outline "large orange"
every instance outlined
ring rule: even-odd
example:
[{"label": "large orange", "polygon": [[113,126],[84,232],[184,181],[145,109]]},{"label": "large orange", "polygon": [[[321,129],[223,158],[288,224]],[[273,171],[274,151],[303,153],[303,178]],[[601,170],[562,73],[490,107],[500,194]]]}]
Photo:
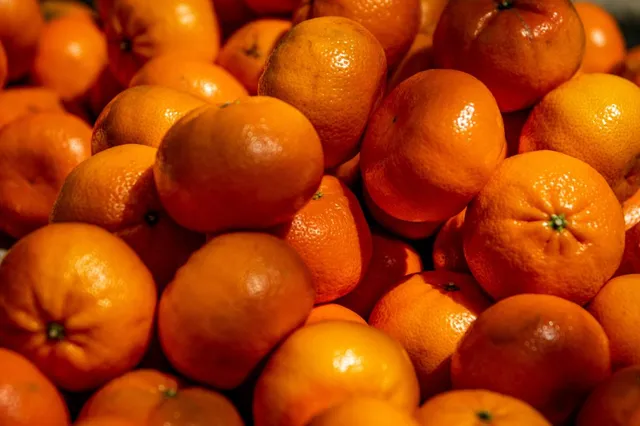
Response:
[{"label": "large orange", "polygon": [[354,311],[364,318],[368,318],[375,305],[385,293],[406,276],[422,272],[422,262],[419,255],[413,247],[400,240],[380,233],[372,233],[372,255],[369,267],[364,277],[358,284],[356,288],[336,302]]},{"label": "large orange", "polygon": [[0,42],[6,51],[9,66],[8,77],[10,81],[19,79],[25,76],[30,69],[35,55],[40,34],[44,23],[38,0],[1,0],[0,5]]},{"label": "large orange", "polygon": [[111,69],[121,84],[126,87],[138,69],[151,58],[164,54],[178,52],[184,57],[212,62],[219,51],[219,28],[211,0],[109,0],[102,12],[108,44],[108,52]]},{"label": "large orange", "polygon": [[182,58],[178,55],[164,55],[152,59],[143,66],[133,77],[130,83],[130,87],[144,85],[162,86],[186,92],[207,102],[218,105],[233,101],[248,94],[242,84],[223,68],[205,61],[191,60]]},{"label": "large orange", "polygon": [[575,7],[583,24],[586,36],[586,45],[584,58],[582,62],[581,70],[586,73],[612,73],[618,71],[626,56],[626,43],[624,37],[616,20],[606,9],[592,2],[586,1],[579,1],[575,3]]},{"label": "large orange", "polygon": [[359,315],[355,312],[341,305],[335,304],[326,304],[314,307],[305,322],[305,325],[309,325],[325,321],[341,320],[342,321],[350,321],[363,324],[367,324],[367,322]]},{"label": "large orange", "polygon": [[564,154],[551,151],[539,151],[511,157],[504,162],[467,210],[464,228],[464,251],[470,269],[478,281],[491,296],[498,299],[521,293],[539,293],[555,295],[583,305],[591,300],[619,266],[624,248],[625,226],[620,204],[602,176],[588,164]]},{"label": "large orange", "polygon": [[372,257],[372,241],[371,233],[357,198],[341,181],[332,176],[324,176],[322,182],[310,201],[287,223],[275,230],[276,234],[281,237],[299,253],[312,273],[316,296],[315,303],[324,303],[336,300],[352,291],[363,278]]},{"label": "large orange", "polygon": [[29,114],[41,112],[64,112],[65,110],[61,100],[58,94],[52,90],[38,87],[15,87],[0,91],[0,129],[12,121]]},{"label": "large orange", "polygon": [[53,224],[32,233],[15,244],[0,266],[0,345],[21,353],[31,360],[61,388],[73,391],[90,390],[132,369],[143,356],[150,338],[156,299],[156,291],[152,276],[134,252],[120,239],[95,226],[83,224]]},{"label": "large orange", "polygon": [[636,331],[640,325],[640,285],[640,275],[626,275],[615,278],[608,282],[588,306],[589,311],[603,327],[610,341],[612,364],[615,369],[640,364],[640,337]]},{"label": "large orange", "polygon": [[246,97],[227,105],[206,107],[184,118],[171,129],[160,146],[154,172],[158,189],[162,202],[169,213],[178,223],[190,229],[213,233],[231,229],[264,229],[289,221],[311,198],[319,185],[323,172],[322,147],[317,134],[309,120],[297,109],[277,99],[266,97]]},{"label": "large orange", "polygon": [[552,426],[545,418],[530,405],[515,398],[485,390],[458,390],[444,393],[433,398],[425,403],[418,411],[416,416],[420,426],[439,426],[443,425],[452,426],[488,425],[497,426]]},{"label": "large orange", "polygon": [[187,230],[177,225],[167,214],[161,204],[156,190],[152,168],[156,158],[156,149],[141,145],[129,144],[108,149],[90,158],[78,166],[70,173],[61,189],[51,215],[51,222],[81,222],[97,225],[122,238],[139,256],[152,273],[157,283],[162,286],[170,281],[178,268],[184,264],[192,253],[204,243],[204,236]]},{"label": "large orange", "polygon": [[314,417],[312,421],[306,425],[311,426],[418,426],[418,424],[411,414],[401,410],[394,406],[390,403],[380,399],[368,397],[354,397],[341,404],[335,406]]},{"label": "large orange", "polygon": [[214,238],[192,256],[164,292],[160,303],[158,323],[161,343],[168,358],[176,369],[188,377],[218,388],[231,389],[241,385],[256,366],[289,334],[304,323],[312,308],[314,296],[312,277],[302,260],[295,251],[278,239],[268,234],[250,233],[231,233]]},{"label": "large orange", "polygon": [[555,296],[526,294],[511,297],[497,303],[482,313],[472,325],[452,357],[452,380],[455,388],[470,389],[485,389],[516,397],[538,409],[552,424],[562,424],[586,395],[610,374],[610,355],[608,339],[603,329],[589,313],[578,305]]},{"label": "large orange", "polygon": [[637,426],[639,423],[632,423],[631,419],[637,419],[640,414],[640,364],[620,370],[607,380],[601,383],[590,395],[581,409],[575,426]]},{"label": "large orange", "polygon": [[4,426],[33,426],[37,425],[58,426],[69,426],[69,414],[63,399],[54,386],[35,366],[21,355],[0,347],[0,389],[2,389],[2,396],[0,400],[0,423]]},{"label": "large orange", "polygon": [[463,238],[463,229],[466,213],[466,209],[460,213],[447,221],[438,233],[434,243],[432,257],[435,270],[446,270],[464,273],[469,272],[469,270],[464,253]]},{"label": "large orange", "polygon": [[279,41],[291,28],[291,22],[285,19],[259,19],[246,24],[231,35],[222,48],[216,61],[241,82],[251,95],[257,94],[259,79],[263,72],[267,59]]},{"label": "large orange", "polygon": [[40,37],[37,51],[32,70],[32,79],[39,85],[52,89],[58,93],[64,101],[85,101],[91,88],[99,78],[100,74],[107,63],[107,48],[105,36],[92,21],[71,16],[51,20],[45,26]]},{"label": "large orange", "polygon": [[326,168],[331,168],[353,157],[357,152],[360,140],[372,111],[384,93],[387,66],[383,49],[374,36],[360,24],[342,17],[326,17],[309,20],[297,25],[284,36],[269,58],[259,84],[258,94],[276,97],[296,107],[310,119],[317,131],[323,144]]},{"label": "large orange", "polygon": [[520,143],[520,152],[548,149],[561,152],[582,160],[594,167],[607,181],[621,201],[626,200],[640,188],[640,138],[636,138],[634,134],[640,134],[640,123],[637,119],[640,114],[640,88],[621,77],[602,74],[584,74],[573,79],[547,95],[532,111],[522,131]]},{"label": "large orange", "polygon": [[421,399],[426,399],[451,388],[450,369],[451,358],[463,336],[478,315],[492,304],[473,278],[469,275],[445,271],[435,271],[414,275],[406,279],[386,294],[376,305],[369,319],[370,325],[383,331],[398,341],[407,351],[415,367],[421,390]]},{"label": "large orange", "polygon": [[341,16],[352,20],[361,24],[376,37],[384,49],[389,67],[394,67],[408,51],[419,30],[421,17],[420,0],[302,0],[294,13],[293,24],[301,22],[306,19],[331,16]]},{"label": "large orange", "polygon": [[430,70],[418,74],[402,83],[389,95],[371,118],[361,150],[361,167],[367,191],[376,205],[395,218],[410,222],[438,221],[443,222],[461,211],[486,183],[507,152],[502,119],[494,98],[482,83],[468,74],[452,70]]},{"label": "large orange", "polygon": [[206,105],[203,101],[188,94],[167,88],[154,86],[140,86],[125,90],[114,98],[101,112],[94,126],[92,138],[92,150],[94,154],[114,146],[129,144],[136,144],[145,145],[157,148],[169,129],[179,120],[188,113],[197,108]]},{"label": "large orange", "polygon": [[175,377],[153,370],[142,370],[131,371],[111,381],[95,393],[85,404],[79,417],[81,421],[90,421],[106,417],[125,419],[139,426],[146,425],[159,425],[220,426],[242,426],[243,424],[235,408],[225,397],[216,392],[198,387],[188,387]]},{"label": "large orange", "polygon": [[253,11],[261,15],[286,14],[292,12],[299,2],[296,0],[243,0]]},{"label": "large orange", "polygon": [[91,129],[81,120],[67,113],[40,113],[27,115],[8,124],[0,130],[0,230],[14,237],[18,238],[48,223],[48,219],[57,194],[68,174],[72,169],[90,156],[90,145]]},{"label": "large orange", "polygon": [[8,73],[8,65],[7,61],[6,52],[4,48],[0,42],[0,89],[4,88],[5,82],[6,84]]},{"label": "large orange", "polygon": [[343,321],[329,321],[301,328],[293,334],[275,351],[262,372],[255,388],[253,407],[255,426],[303,426],[318,414],[354,396],[379,398],[408,413],[412,413],[416,409],[419,398],[418,384],[413,367],[406,353],[398,343],[380,331],[365,325]]},{"label": "large orange", "polygon": [[570,0],[484,0],[476,0],[470,4],[468,0],[450,0],[441,17],[434,36],[435,63],[441,67],[458,69],[473,74],[489,87],[503,112],[511,112],[529,107],[551,90],[570,79],[580,67],[585,49],[585,33],[580,19]]}]

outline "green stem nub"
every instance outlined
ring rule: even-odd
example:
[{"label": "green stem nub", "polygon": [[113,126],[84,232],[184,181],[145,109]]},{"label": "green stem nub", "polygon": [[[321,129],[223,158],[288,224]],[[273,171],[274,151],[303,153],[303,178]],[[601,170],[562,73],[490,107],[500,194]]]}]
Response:
[{"label": "green stem nub", "polygon": [[172,388],[165,390],[163,393],[166,398],[173,398],[177,396],[177,390]]},{"label": "green stem nub", "polygon": [[492,421],[492,417],[491,413],[486,410],[481,410],[476,413],[477,418],[483,423],[489,423]]},{"label": "green stem nub", "polygon": [[320,199],[325,195],[321,192],[317,192],[317,193],[313,195],[312,200],[318,200]]},{"label": "green stem nub", "polygon": [[65,337],[65,328],[61,323],[53,322],[48,325],[47,330],[47,336],[49,340],[62,341]]},{"label": "green stem nub", "polygon": [[512,8],[513,8],[513,0],[499,0],[498,6],[498,10],[508,10]]},{"label": "green stem nub", "polygon": [[562,232],[568,225],[568,222],[564,214],[557,215],[553,214],[550,219],[549,224],[552,228],[553,229],[558,232]]}]

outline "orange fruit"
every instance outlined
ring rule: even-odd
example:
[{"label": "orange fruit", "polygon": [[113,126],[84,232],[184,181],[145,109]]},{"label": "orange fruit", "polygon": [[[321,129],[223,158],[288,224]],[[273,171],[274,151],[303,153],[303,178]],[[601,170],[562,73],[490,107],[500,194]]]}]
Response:
[{"label": "orange fruit", "polygon": [[640,302],[640,275],[623,275],[615,278],[608,282],[588,306],[588,310],[602,326],[610,341],[612,363],[614,369],[640,364],[640,338],[635,331],[640,324],[640,313],[637,308]]},{"label": "orange fruit", "polygon": [[0,387],[2,391],[2,398],[0,398],[0,423],[4,426],[33,426],[37,425],[58,426],[69,426],[69,413],[62,397],[51,382],[30,362],[20,355],[4,348],[0,348]]},{"label": "orange fruit", "polygon": [[111,69],[120,83],[126,87],[134,75],[149,59],[165,54],[179,52],[182,57],[212,62],[219,51],[220,38],[217,20],[211,0],[109,0],[101,12],[105,25],[105,30],[108,43],[108,53]]},{"label": "orange fruit", "polygon": [[97,15],[90,6],[82,2],[74,0],[43,0],[40,4],[41,11],[45,21],[49,21],[64,17],[70,17],[89,20],[88,21],[94,22],[97,17]]},{"label": "orange fruit", "polygon": [[7,61],[6,52],[4,48],[0,42],[0,88],[1,90],[4,86],[6,82],[8,73],[8,66]]},{"label": "orange fruit", "polygon": [[130,87],[143,85],[162,86],[186,92],[204,101],[214,104],[223,104],[247,95],[247,91],[235,78],[222,67],[203,61],[184,59],[176,55],[164,55],[149,60],[133,77],[130,83]]},{"label": "orange fruit", "polygon": [[479,0],[469,4],[468,0],[450,0],[441,17],[434,35],[434,48],[435,62],[439,67],[456,69],[470,73],[486,84],[493,94],[503,112],[512,112],[530,107],[547,93],[570,79],[580,67],[585,48],[585,33],[580,19],[570,0],[547,0],[543,2],[536,0]]},{"label": "orange fruit", "polygon": [[530,404],[544,415],[552,424],[560,424],[565,421],[586,395],[610,374],[610,360],[609,343],[605,332],[595,319],[583,308],[571,302],[554,296],[527,294],[510,297],[497,303],[483,312],[471,326],[453,356],[451,372],[453,385],[458,389],[486,389],[514,397]]},{"label": "orange fruit", "polygon": [[307,19],[332,16],[338,16],[350,19],[361,24],[376,37],[384,49],[389,67],[394,67],[408,51],[419,30],[421,17],[420,12],[420,0],[303,0],[294,13],[294,25]]},{"label": "orange fruit", "polygon": [[256,426],[303,426],[320,413],[355,396],[377,398],[388,402],[405,413],[413,413],[418,404],[419,390],[413,367],[406,353],[398,343],[380,331],[365,325],[344,321],[328,321],[301,328],[295,332],[275,351],[262,372],[255,387],[253,406],[253,414]]},{"label": "orange fruit", "polygon": [[105,36],[92,21],[71,16],[66,16],[48,22],[41,33],[32,71],[32,78],[38,85],[52,89],[58,93],[64,101],[84,101],[87,97],[89,91],[97,80],[102,70],[107,65],[107,48]]},{"label": "orange fruit", "polygon": [[430,70],[418,74],[400,84],[385,100],[371,118],[361,150],[361,166],[366,190],[378,207],[397,219],[413,222],[443,222],[461,211],[482,188],[505,156],[506,146],[502,119],[494,98],[482,83],[470,75],[455,70]]},{"label": "orange fruit", "polygon": [[360,141],[370,115],[384,93],[387,66],[383,49],[374,36],[361,25],[349,19],[338,17],[327,17],[309,20],[297,25],[284,36],[269,58],[259,83],[258,94],[276,97],[294,106],[307,116],[317,131],[323,144],[326,168],[334,167],[353,157],[357,152]]},{"label": "orange fruit", "polygon": [[286,14],[291,13],[298,4],[298,0],[244,0],[247,5],[255,12],[261,15]]},{"label": "orange fruit", "polygon": [[588,164],[564,154],[551,151],[538,151],[509,158],[503,163],[467,210],[464,228],[464,249],[467,262],[473,275],[488,293],[497,300],[519,293],[538,293],[555,295],[582,305],[591,300],[619,266],[624,248],[624,221],[620,204],[602,176]]},{"label": "orange fruit", "polygon": [[414,40],[409,50],[399,63],[390,77],[387,87],[387,93],[389,93],[401,83],[416,74],[423,71],[433,68],[433,36],[429,34],[419,33]]},{"label": "orange fruit", "polygon": [[60,387],[73,392],[92,389],[132,369],[143,356],[150,338],[156,299],[155,285],[149,272],[133,251],[120,239],[95,226],[83,224],[53,224],[32,233],[15,244],[0,266],[0,345],[25,355]]},{"label": "orange fruit", "polygon": [[70,114],[56,112],[30,114],[9,123],[0,130],[0,230],[14,237],[19,238],[36,229],[47,224],[50,213],[58,192],[67,176],[72,169],[90,156],[90,140],[91,130],[88,125]]},{"label": "orange fruit", "polygon": [[607,10],[600,6],[591,2],[580,1],[575,3],[575,8],[583,24],[586,36],[586,41],[585,54],[583,59],[581,68],[584,73],[612,73],[618,70],[625,58],[626,54],[626,42],[615,17],[610,14]]},{"label": "orange fruit", "polygon": [[449,0],[420,0],[421,13],[420,18],[420,33],[430,35],[434,33],[441,15]]},{"label": "orange fruit", "polygon": [[418,411],[416,416],[420,426],[438,426],[442,425],[455,426],[485,425],[506,426],[552,426],[541,414],[528,404],[512,397],[485,390],[457,390],[441,394],[427,401]]},{"label": "orange fruit", "polygon": [[216,392],[198,387],[189,387],[173,376],[156,371],[143,369],[129,372],[111,381],[95,393],[85,404],[79,417],[80,421],[96,421],[101,418],[119,418],[131,422],[135,425],[161,425],[166,424],[202,426],[242,426],[243,424],[234,406],[223,396]]},{"label": "orange fruit", "polygon": [[327,174],[337,177],[340,180],[351,189],[355,190],[360,183],[361,178],[360,171],[360,155],[359,153],[351,159],[333,168],[326,171]]},{"label": "orange fruit", "polygon": [[411,246],[400,240],[378,233],[372,233],[372,255],[370,263],[365,275],[354,290],[335,302],[350,309],[364,318],[368,318],[375,305],[386,292],[392,288],[403,278],[423,271],[422,262],[418,253]]},{"label": "orange fruit", "polygon": [[99,153],[82,163],[70,173],[60,191],[51,215],[51,222],[82,222],[99,226],[120,237],[135,251],[152,273],[157,283],[162,286],[172,279],[177,269],[185,263],[191,254],[204,243],[204,236],[187,230],[177,225],[167,214],[161,204],[156,189],[153,174],[153,167],[156,157],[156,149],[141,145],[129,144],[111,148]]},{"label": "orange fruit", "polygon": [[137,424],[127,420],[115,417],[99,417],[85,420],[81,420],[75,423],[74,422],[74,426],[138,426]]},{"label": "orange fruit", "polygon": [[315,303],[324,303],[336,300],[352,291],[363,278],[372,257],[372,240],[371,233],[357,198],[343,183],[333,176],[324,176],[319,188],[310,201],[296,213],[292,220],[275,230],[275,234],[281,237],[299,253],[311,271],[315,289]]},{"label": "orange fruit", "polygon": [[604,176],[620,200],[624,201],[640,189],[640,140],[632,135],[640,133],[640,122],[636,119],[640,114],[640,88],[621,77],[603,74],[583,74],[549,93],[532,111],[522,131],[520,146],[520,152],[526,152],[546,149],[565,153],[588,163]]},{"label": "orange fruit", "polygon": [[640,46],[637,46],[631,49],[630,49],[621,68],[620,75],[629,80],[633,82],[637,85],[640,85]]},{"label": "orange fruit", "polygon": [[257,94],[259,79],[263,72],[267,60],[276,45],[291,28],[291,22],[286,20],[270,18],[272,19],[259,19],[248,23],[232,34],[223,46],[216,62],[234,76],[247,90],[252,95]]},{"label": "orange fruit", "polygon": [[323,171],[321,142],[311,123],[300,111],[280,100],[267,97],[245,97],[233,103],[219,107],[211,106],[195,112],[176,124],[168,133],[160,146],[154,172],[161,201],[171,216],[181,225],[197,231],[213,233],[231,229],[264,229],[286,222],[312,197],[320,182]]},{"label": "orange fruit", "polygon": [[431,221],[411,222],[398,219],[390,215],[380,208],[371,198],[365,187],[363,193],[363,200],[368,212],[375,223],[387,231],[400,237],[411,240],[421,240],[432,236],[438,229],[442,225],[442,221]]},{"label": "orange fruit", "polygon": [[64,107],[58,94],[49,89],[36,87],[16,87],[0,91],[0,129],[12,121],[29,114],[41,112],[65,112]]},{"label": "orange fruit", "polygon": [[491,302],[483,292],[472,276],[446,271],[433,271],[414,275],[405,279],[380,299],[369,318],[370,325],[381,330],[399,342],[407,351],[414,365],[420,386],[422,400],[451,389],[450,366],[451,358],[466,331],[480,313],[490,306]]},{"label": "orange fruit", "polygon": [[19,80],[29,72],[33,62],[44,21],[37,0],[3,0],[0,4],[0,42],[6,51],[9,66],[8,73],[9,81]]},{"label": "orange fruit", "polygon": [[582,407],[575,426],[637,426],[630,420],[638,418],[640,411],[640,365],[636,365],[618,371],[605,381],[600,384],[590,395]]},{"label": "orange fruit", "polygon": [[503,118],[507,143],[507,157],[511,157],[518,154],[519,150],[521,134],[531,112],[531,109],[526,109],[524,110],[503,114]]},{"label": "orange fruit", "polygon": [[97,79],[89,91],[88,98],[88,108],[91,113],[93,118],[97,119],[105,107],[120,93],[125,89],[122,86],[113,75],[109,67],[104,67]]},{"label": "orange fruit", "polygon": [[145,145],[157,148],[167,132],[177,121],[188,113],[197,108],[206,105],[203,101],[188,94],[167,88],[154,86],[140,86],[125,90],[114,98],[102,111],[95,123],[91,142],[93,155],[114,146],[129,144],[136,144]]},{"label": "orange fruit", "polygon": [[336,304],[328,304],[324,305],[320,305],[313,308],[304,325],[309,325],[325,321],[335,321],[339,320],[344,321],[350,321],[362,324],[367,324],[365,320],[359,315],[353,311],[343,306]]},{"label": "orange fruit", "polygon": [[397,408],[388,402],[380,399],[365,397],[354,397],[341,404],[335,406],[314,417],[312,421],[307,424],[309,426],[386,426],[390,425],[399,426],[418,426],[418,424],[411,414]]},{"label": "orange fruit", "polygon": [[449,219],[439,231],[435,240],[432,255],[435,270],[445,270],[463,273],[468,273],[469,270],[464,253],[463,238],[463,229],[466,213],[466,209],[457,215]]},{"label": "orange fruit", "polygon": [[162,347],[173,366],[185,376],[218,388],[231,389],[241,385],[256,366],[289,334],[304,323],[312,308],[314,295],[312,277],[297,253],[277,238],[266,234],[252,233],[232,233],[213,238],[189,259],[163,293],[159,308],[158,326]]}]

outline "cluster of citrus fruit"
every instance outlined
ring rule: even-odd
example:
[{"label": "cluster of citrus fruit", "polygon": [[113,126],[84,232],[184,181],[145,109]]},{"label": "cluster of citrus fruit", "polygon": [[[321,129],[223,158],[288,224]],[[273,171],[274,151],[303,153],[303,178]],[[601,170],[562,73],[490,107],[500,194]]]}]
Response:
[{"label": "cluster of citrus fruit", "polygon": [[70,0],[0,0],[0,244],[5,248],[0,266],[0,426],[172,426],[472,426],[640,426],[640,49],[629,51],[614,18],[595,4],[557,0],[98,0],[93,7]]}]

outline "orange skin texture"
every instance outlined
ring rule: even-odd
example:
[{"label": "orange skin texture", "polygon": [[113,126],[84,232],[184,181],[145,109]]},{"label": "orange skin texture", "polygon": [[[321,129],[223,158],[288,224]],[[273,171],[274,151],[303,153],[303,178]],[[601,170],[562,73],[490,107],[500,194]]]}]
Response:
[{"label": "orange skin texture", "polygon": [[144,355],[150,338],[156,300],[156,288],[151,275],[139,258],[122,240],[95,226],[84,224],[53,224],[32,233],[15,244],[0,266],[0,345],[22,353],[43,371],[58,386],[71,392],[93,389],[133,368]]},{"label": "orange skin texture", "polygon": [[357,22],[341,17],[324,17],[306,21],[297,25],[283,37],[268,60],[258,86],[258,94],[278,98],[293,105],[309,118],[317,131],[323,144],[326,168],[332,168],[350,159],[356,154],[370,115],[384,94],[387,75],[387,65],[383,48],[373,35]]},{"label": "orange skin texture", "polygon": [[8,75],[9,81],[17,80],[25,76],[30,70],[36,51],[40,34],[44,23],[38,0],[3,0],[0,4],[0,42],[5,48],[9,66]]},{"label": "orange skin texture", "polygon": [[373,250],[370,264],[365,276],[358,284],[356,288],[345,296],[337,300],[337,303],[346,307],[363,317],[368,319],[375,305],[387,291],[391,289],[406,276],[422,272],[423,266],[419,255],[413,247],[398,239],[378,233],[372,233],[372,246]]},{"label": "orange skin texture", "polygon": [[361,181],[360,168],[360,156],[359,152],[356,156],[334,168],[327,170],[326,173],[336,177],[340,180],[352,190],[354,190]]},{"label": "orange skin texture", "polygon": [[176,55],[164,55],[152,59],[148,62],[135,74],[130,83],[130,87],[143,85],[162,86],[186,92],[204,101],[217,105],[233,101],[248,94],[242,84],[223,68],[219,66],[203,61],[184,59]]},{"label": "orange skin texture", "polygon": [[418,33],[414,41],[409,50],[399,63],[390,77],[387,87],[387,93],[389,93],[401,83],[416,74],[433,68],[433,36],[430,34]]},{"label": "orange skin texture", "polygon": [[585,48],[585,35],[581,21],[570,0],[523,0],[513,1],[510,8],[503,10],[495,0],[479,0],[470,5],[468,0],[450,0],[441,17],[434,35],[435,62],[439,67],[456,69],[473,74],[491,90],[503,112],[512,112],[530,107],[547,93],[570,79],[580,67]]},{"label": "orange skin texture", "polygon": [[105,417],[123,418],[137,425],[206,426],[243,426],[243,422],[233,405],[222,394],[199,387],[189,387],[173,376],[149,369],[143,369],[126,373],[110,382],[96,392],[84,406],[78,418],[82,421],[96,420]]},{"label": "orange skin texture", "polygon": [[116,79],[108,66],[104,67],[97,79],[91,88],[88,95],[88,107],[94,119],[97,119],[105,107],[120,93],[125,89]]},{"label": "orange skin texture", "polygon": [[625,78],[640,86],[640,47],[637,46],[629,51],[622,67],[621,75]]},{"label": "orange skin texture", "polygon": [[521,134],[532,110],[529,109],[508,113],[504,113],[503,118],[507,143],[507,157],[511,157],[518,154],[519,150]]},{"label": "orange skin texture", "polygon": [[602,326],[610,340],[611,356],[614,370],[634,365],[640,364],[640,339],[636,331],[640,323],[640,313],[638,309],[640,301],[640,275],[623,275],[609,281],[587,307],[589,311],[598,321]]},{"label": "orange skin texture", "polygon": [[0,347],[0,387],[3,393],[0,402],[0,423],[4,426],[32,426],[37,425],[58,426],[68,426],[70,419],[64,400],[55,387],[34,365],[21,355]]},{"label": "orange skin texture", "polygon": [[[545,418],[531,406],[517,399],[508,396],[485,390],[457,390],[447,392],[439,395],[426,402],[417,412],[416,417],[420,426],[438,426],[442,425],[455,426],[475,426],[481,424],[488,424],[498,426],[552,426]],[[491,420],[485,420],[488,416]]]},{"label": "orange skin texture", "polygon": [[640,114],[640,88],[620,77],[606,74],[583,74],[550,93],[533,109],[522,131],[519,152],[526,152],[547,149],[564,153],[588,163],[603,175],[620,200],[624,201],[640,189],[640,164],[638,160],[640,153],[640,123],[637,119]]},{"label": "orange skin texture", "polygon": [[398,343],[380,331],[365,325],[343,321],[328,321],[301,328],[295,332],[278,348],[269,360],[256,384],[253,403],[253,413],[256,426],[304,426],[318,414],[355,396],[378,398],[408,413],[413,413],[418,404],[419,390],[413,367],[407,354]]},{"label": "orange skin texture", "polygon": [[95,23],[87,19],[81,19],[71,16],[66,16],[48,22],[41,33],[37,51],[32,70],[32,78],[36,84],[52,89],[58,93],[64,101],[85,101],[89,91],[97,80],[102,70],[107,65],[107,46],[105,37]]},{"label": "orange skin texture", "polygon": [[624,60],[626,55],[626,42],[615,18],[607,10],[600,6],[589,2],[576,2],[575,8],[583,24],[586,37],[585,53],[581,67],[582,71],[586,73],[613,73],[617,71]]},{"label": "orange skin texture", "polygon": [[313,197],[294,217],[290,222],[275,229],[274,233],[283,239],[299,253],[311,271],[316,294],[315,304],[331,302],[351,292],[363,278],[370,264],[372,256],[372,235],[356,196],[337,178],[328,175],[323,177],[319,188]]},{"label": "orange skin texture", "polygon": [[102,13],[107,15],[104,19],[108,48],[109,62],[114,75],[123,86],[127,87],[132,77],[151,58],[178,51],[184,57],[212,63],[219,51],[220,43],[219,28],[211,0],[111,0]]},{"label": "orange skin texture", "polygon": [[482,188],[507,154],[502,117],[493,96],[480,81],[468,74],[453,70],[429,70],[418,74],[400,84],[385,100],[371,118],[361,150],[361,166],[366,189],[375,204],[388,214],[398,219],[413,222],[443,222],[462,210]]},{"label": "orange skin texture", "polygon": [[515,397],[531,405],[539,411],[553,424],[560,424],[565,421],[591,390],[611,374],[609,344],[606,334],[596,320],[582,307],[564,299],[547,295],[524,294],[512,297],[499,302],[482,313],[469,329],[453,356],[451,372],[454,389],[484,389]]},{"label": "orange skin texture", "polygon": [[258,90],[258,82],[263,72],[268,58],[276,45],[291,28],[291,22],[283,19],[259,19],[248,23],[232,34],[223,46],[216,62],[234,76],[247,90],[252,95],[256,95]]},{"label": "orange skin texture", "polygon": [[58,94],[50,89],[35,87],[23,87],[19,88],[11,88],[0,91],[0,129],[10,122],[29,114],[41,112],[65,112],[65,109]]},{"label": "orange skin texture", "polygon": [[82,19],[87,19],[88,21],[95,22],[97,15],[90,6],[78,1],[60,0],[45,0],[40,3],[41,12],[46,22],[63,17],[70,17]]},{"label": "orange skin texture", "polygon": [[464,228],[464,251],[470,270],[486,291],[497,300],[516,294],[527,293],[549,294],[565,298],[581,305],[591,300],[615,272],[620,264],[624,250],[625,226],[621,207],[604,178],[586,163],[563,154],[551,151],[538,151],[513,157],[505,161],[467,210]]},{"label": "orange skin texture", "polygon": [[466,209],[457,215],[449,219],[440,230],[435,240],[432,255],[435,270],[445,270],[462,273],[469,273],[469,268],[464,254],[463,237],[463,229],[466,213]]},{"label": "orange skin texture", "polygon": [[307,426],[386,426],[390,425],[399,426],[419,426],[411,414],[400,410],[389,403],[379,399],[367,397],[354,397],[343,403],[329,409],[314,418]]},{"label": "orange skin texture", "polygon": [[434,33],[441,15],[449,0],[420,0],[420,27],[419,32],[423,34],[430,35]]},{"label": "orange skin texture", "polygon": [[126,90],[119,94],[103,109],[95,123],[91,140],[92,152],[96,154],[110,147],[127,144],[138,144],[157,148],[170,128],[179,120],[190,112],[205,105],[203,101],[192,96],[169,88],[153,86],[138,86]]},{"label": "orange skin texture", "polygon": [[287,14],[292,13],[298,4],[298,0],[244,0],[247,5],[256,13],[260,15]]},{"label": "orange skin texture", "polygon": [[412,361],[420,384],[422,400],[451,389],[450,367],[451,357],[470,326],[483,311],[490,306],[491,302],[471,275],[444,271],[430,271],[408,277],[382,297],[375,307],[369,319],[370,325],[384,332],[403,345]]},{"label": "orange skin texture", "polygon": [[160,339],[165,353],[173,366],[185,376],[221,389],[232,389],[243,383],[255,367],[288,335],[304,323],[312,309],[314,296],[312,277],[302,260],[295,251],[280,240],[268,234],[250,233],[232,233],[213,238],[203,248],[196,252],[178,272],[163,294],[160,302],[158,322]]},{"label": "orange skin texture", "polygon": [[436,233],[438,229],[442,225],[442,221],[433,221],[411,222],[398,219],[388,214],[378,206],[374,202],[365,187],[363,193],[363,200],[368,212],[371,216],[377,225],[389,232],[400,237],[411,240],[421,240],[429,237]]},{"label": "orange skin texture", "polygon": [[153,167],[156,157],[156,149],[141,145],[129,144],[108,149],[90,158],[78,166],[70,173],[60,191],[51,215],[51,222],[79,222],[97,225],[122,238],[139,256],[152,273],[159,286],[163,286],[173,279],[176,270],[186,262],[191,254],[205,242],[205,236],[189,231],[177,225],[168,215],[162,206],[156,190],[153,174]]},{"label": "orange skin texture", "polygon": [[96,418],[78,421],[79,422],[74,423],[74,426],[138,426],[137,424],[132,422],[128,420],[112,417],[99,417],[101,418]]},{"label": "orange skin texture", "polygon": [[603,425],[614,426],[634,426],[638,424],[631,421],[633,419],[638,419],[640,415],[640,366],[636,365],[619,370],[608,379],[600,384],[590,395],[582,407],[575,426],[599,426]]},{"label": "orange skin texture", "polygon": [[335,304],[327,304],[325,305],[320,305],[313,308],[305,323],[305,326],[325,321],[335,321],[337,320],[354,322],[367,325],[367,322],[362,317],[353,311],[341,305]]},{"label": "orange skin texture", "polygon": [[40,227],[46,225],[58,192],[71,170],[90,156],[90,141],[91,129],[86,123],[68,113],[38,113],[28,115],[13,121],[0,130],[0,230],[14,237],[19,238]]},{"label": "orange skin texture", "polygon": [[162,203],[173,218],[184,227],[206,233],[214,233],[234,229],[266,229],[289,221],[311,198],[317,189],[323,174],[322,145],[310,121],[297,109],[275,98],[263,97],[246,97],[222,107],[210,106],[194,112],[179,122],[168,132],[159,149],[154,174]]},{"label": "orange skin texture", "polygon": [[384,49],[388,66],[393,67],[398,64],[408,51],[420,28],[421,11],[420,0],[302,0],[293,16],[294,25],[308,19],[332,16],[338,16],[350,19],[361,24],[376,37]]},{"label": "orange skin texture", "polygon": [[7,61],[6,52],[4,48],[0,42],[0,88],[1,90],[4,86],[7,80],[8,72],[8,66]]}]

